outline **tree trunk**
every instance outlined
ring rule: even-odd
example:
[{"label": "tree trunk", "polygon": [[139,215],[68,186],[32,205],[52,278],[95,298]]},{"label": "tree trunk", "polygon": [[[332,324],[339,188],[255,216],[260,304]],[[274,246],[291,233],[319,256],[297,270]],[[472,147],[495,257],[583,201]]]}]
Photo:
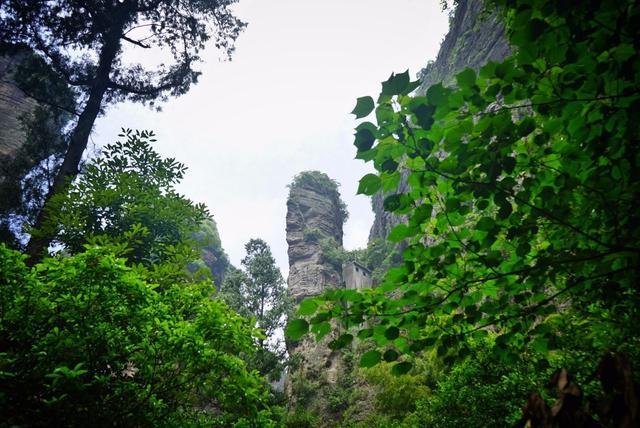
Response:
[{"label": "tree trunk", "polygon": [[120,37],[122,32],[123,24],[113,26],[106,35],[101,49],[98,67],[90,88],[88,101],[80,115],[70,138],[69,146],[61,166],[55,177],[53,184],[48,190],[43,207],[38,214],[31,237],[26,248],[26,252],[29,257],[28,264],[33,265],[40,261],[45,255],[55,232],[55,226],[50,224],[51,209],[51,201],[54,196],[65,192],[72,181],[78,174],[80,161],[85,150],[95,121],[100,111],[103,99],[109,84],[109,79],[114,60],[120,49]]}]

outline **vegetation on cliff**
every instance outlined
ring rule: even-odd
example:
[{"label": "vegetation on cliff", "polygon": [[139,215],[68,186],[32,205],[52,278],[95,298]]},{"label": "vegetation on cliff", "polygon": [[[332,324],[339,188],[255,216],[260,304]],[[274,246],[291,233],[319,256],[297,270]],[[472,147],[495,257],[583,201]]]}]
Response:
[{"label": "vegetation on cliff", "polygon": [[[343,224],[348,218],[348,212],[345,204],[341,197],[338,189],[340,184],[330,178],[325,174],[319,171],[303,171],[295,176],[292,182],[289,186],[290,189],[297,188],[307,188],[320,193],[329,197],[339,208],[336,214]],[[290,201],[292,195],[290,194]]]},{"label": "vegetation on cliff", "polygon": [[[361,356],[360,365],[366,368],[384,360],[394,363],[390,371],[399,375],[411,372],[414,358],[431,349],[450,367],[458,367],[475,354],[474,342],[489,340],[491,356],[507,367],[532,364],[526,377],[539,389],[554,369],[571,364],[579,381],[595,395],[609,394],[606,376],[600,373],[601,386],[593,385],[593,368],[610,348],[628,354],[633,365],[638,367],[638,278],[640,250],[638,156],[639,57],[637,21],[640,9],[635,2],[587,2],[574,9],[563,3],[521,0],[487,2],[499,8],[515,53],[500,63],[490,62],[477,73],[469,68],[457,74],[455,88],[434,83],[423,96],[410,95],[420,82],[411,82],[408,73],[393,75],[383,85],[376,103],[371,97],[360,97],[353,112],[360,119],[375,111],[376,123],[362,122],[356,129],[357,158],[372,162],[378,173],[365,175],[360,182],[360,193],[371,195],[381,189],[392,192],[401,181],[401,170],[408,171],[408,190],[385,197],[384,209],[408,217],[407,223],[396,226],[387,237],[393,242],[408,240],[401,265],[389,271],[380,287],[360,293],[349,290],[334,290],[306,305],[309,321],[297,320],[288,331],[296,338],[311,329],[320,338],[329,331],[317,327],[335,318],[354,330],[344,332],[333,342],[336,348],[349,346],[356,337],[370,342],[373,348]],[[562,417],[577,421],[581,407],[547,415],[543,399],[532,397],[549,423]],[[602,408],[588,416],[616,425],[619,416]],[[469,414],[463,425],[482,426],[480,409]],[[622,401],[629,415],[635,414],[635,401]],[[499,400],[496,389],[484,398],[489,401]],[[519,406],[528,399],[523,390],[518,396]],[[503,403],[505,414],[513,401]],[[618,361],[618,375],[626,363]]]}]

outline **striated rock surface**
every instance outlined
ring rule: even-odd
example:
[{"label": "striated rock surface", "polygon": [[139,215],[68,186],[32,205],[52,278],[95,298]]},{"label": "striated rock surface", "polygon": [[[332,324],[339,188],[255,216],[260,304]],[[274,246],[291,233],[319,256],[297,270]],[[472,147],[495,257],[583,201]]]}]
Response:
[{"label": "striated rock surface", "polygon": [[13,78],[13,74],[17,65],[26,57],[27,53],[23,53],[13,55],[4,55],[0,56],[0,157],[7,159],[13,158],[17,153],[25,140],[25,134],[20,120],[23,115],[31,113],[38,105],[36,101],[28,96],[18,87]]},{"label": "striated rock surface", "polygon": [[[298,174],[291,185],[287,204],[286,233],[290,270],[287,282],[290,294],[298,302],[307,297],[318,295],[330,288],[342,287],[342,272],[324,260],[319,242],[328,239],[335,241],[335,245],[342,246],[343,228],[346,212],[335,182],[325,174],[317,171],[309,171]],[[330,350],[326,344],[335,337],[330,333],[321,342],[315,342],[314,337],[306,336],[299,342],[287,342],[287,348],[292,359],[296,361],[295,366],[291,368],[285,389],[293,404],[305,407],[312,407],[320,414],[327,414],[327,397],[331,388],[336,382],[342,366],[339,353]],[[310,402],[301,402],[305,396]]]},{"label": "striated rock surface", "polygon": [[500,61],[510,54],[510,48],[504,34],[504,28],[498,11],[487,8],[482,0],[458,0],[450,28],[441,46],[436,60],[428,64],[419,74],[422,83],[416,92],[424,94],[429,86],[441,81],[447,86],[455,84],[455,74],[467,67],[477,70],[483,65],[490,61]]},{"label": "striated rock surface", "polygon": [[[430,63],[419,73],[419,77],[422,82],[416,92],[423,95],[431,85],[441,81],[447,86],[453,85],[455,81],[455,74],[468,67],[477,70],[489,61],[500,61],[510,54],[510,48],[505,37],[503,25],[497,11],[488,9],[481,0],[458,0],[450,28],[441,46],[436,60]],[[386,212],[383,207],[384,194],[378,193],[372,197],[372,208],[375,215],[374,222],[370,231],[369,240],[378,239],[385,239],[391,229],[406,220],[402,217]],[[404,173],[398,191],[403,193],[409,190]]]},{"label": "striated rock surface", "polygon": [[319,241],[328,238],[334,240],[338,246],[342,246],[344,214],[344,206],[340,199],[336,183],[323,173],[313,171],[301,173],[297,176],[290,188],[289,198],[287,202],[286,235],[290,270],[288,280],[288,286],[291,294],[298,302],[307,297],[320,294],[327,288],[340,286],[342,282],[341,272],[330,264],[323,261]]}]

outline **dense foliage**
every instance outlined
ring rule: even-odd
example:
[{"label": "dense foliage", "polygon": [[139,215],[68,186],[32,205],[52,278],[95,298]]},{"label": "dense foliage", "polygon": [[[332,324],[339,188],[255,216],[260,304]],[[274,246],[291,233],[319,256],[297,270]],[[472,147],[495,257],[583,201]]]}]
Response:
[{"label": "dense foliage", "polygon": [[[72,254],[83,251],[85,243],[119,245],[130,263],[140,264],[154,271],[159,281],[176,281],[183,277],[186,264],[199,257],[192,236],[209,215],[203,205],[193,203],[176,192],[175,186],[183,178],[186,167],[172,158],[163,158],[149,145],[156,140],[152,132],[124,130],[120,136],[123,140],[105,147],[102,154],[86,166],[84,172],[69,188],[65,194],[55,196],[49,208],[52,212],[44,226],[44,234],[54,237],[53,243],[63,248],[65,253]],[[43,230],[33,230],[34,235],[38,236]]]},{"label": "dense foliage", "polygon": [[241,317],[220,299],[212,298],[217,291],[209,275],[195,275],[187,267],[200,256],[193,236],[207,217],[206,209],[177,194],[174,189],[186,168],[172,159],[163,159],[150,147],[153,133],[124,131],[125,140],[106,147],[102,155],[88,164],[83,175],[62,195],[56,195],[47,227],[51,227],[59,253],[28,269],[22,254],[0,246],[0,418],[2,426],[269,426],[274,422],[269,405],[269,390],[262,376],[246,363],[258,350],[256,343],[263,337],[251,320]]},{"label": "dense foliage", "polygon": [[362,122],[356,129],[357,158],[372,162],[378,173],[361,178],[359,192],[370,195],[399,188],[402,170],[408,177],[409,191],[388,195],[383,203],[387,211],[408,216],[408,222],[394,228],[387,239],[394,242],[406,241],[402,265],[390,270],[380,287],[360,293],[350,290],[335,290],[304,305],[303,315],[315,315],[307,321],[298,320],[290,325],[289,333],[296,338],[310,330],[326,335],[332,317],[349,327],[360,326],[357,331],[347,332],[333,342],[335,348],[349,345],[355,337],[372,340],[377,348],[362,355],[361,366],[373,366],[382,360],[397,361],[391,371],[399,375],[410,371],[412,355],[432,348],[449,363],[472,353],[472,341],[496,334],[492,354],[506,363],[516,364],[528,355],[535,355],[538,368],[545,368],[554,357],[575,352],[567,345],[567,325],[579,325],[579,348],[589,351],[583,370],[587,372],[605,349],[614,348],[634,353],[640,338],[638,275],[640,268],[640,206],[639,153],[640,69],[637,2],[589,1],[577,8],[564,1],[498,0],[487,3],[500,8],[515,53],[501,63],[489,63],[476,72],[468,68],[456,75],[457,86],[432,85],[424,95],[410,95],[420,82],[411,82],[408,73],[393,75],[384,83],[377,103],[370,97],[359,98],[353,114],[362,119],[375,110],[376,123]]},{"label": "dense foliage", "polygon": [[24,265],[24,256],[0,246],[0,344],[0,416],[3,426],[224,426],[256,420],[264,415],[265,390],[258,375],[249,371],[240,356],[253,350],[253,327],[218,300],[209,298],[215,289],[207,282],[167,287],[160,291],[154,283],[147,280],[145,272],[128,267],[124,260],[113,255],[113,249],[91,246],[78,255],[50,258],[31,269]]}]

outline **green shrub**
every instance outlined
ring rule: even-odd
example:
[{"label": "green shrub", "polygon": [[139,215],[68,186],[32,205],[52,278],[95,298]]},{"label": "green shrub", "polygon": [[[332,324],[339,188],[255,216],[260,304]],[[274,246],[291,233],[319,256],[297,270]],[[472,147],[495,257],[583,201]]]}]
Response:
[{"label": "green shrub", "polygon": [[260,419],[262,426],[268,426],[269,413],[265,406],[267,394],[260,377],[247,369],[241,355],[252,353],[254,339],[252,326],[220,301],[210,297],[215,290],[210,282],[159,288],[145,280],[144,269],[129,267],[108,248],[91,247],[73,256],[49,258],[32,268],[25,266],[22,254],[0,246],[0,419],[7,426],[231,426],[244,426]]},{"label": "green shrub", "polygon": [[451,369],[441,375],[437,385],[429,395],[416,400],[416,416],[427,426],[437,428],[474,427],[500,427],[511,426],[521,417],[521,410],[530,390],[534,390],[547,376],[546,372],[537,372],[533,365],[524,362],[504,363],[491,352],[492,344],[488,341],[472,345],[471,356],[460,362],[453,365]]},{"label": "green shrub", "polygon": [[320,423],[320,418],[316,415],[300,407],[297,407],[294,413],[291,413],[286,417],[284,425],[287,428],[312,428],[321,426]]}]

